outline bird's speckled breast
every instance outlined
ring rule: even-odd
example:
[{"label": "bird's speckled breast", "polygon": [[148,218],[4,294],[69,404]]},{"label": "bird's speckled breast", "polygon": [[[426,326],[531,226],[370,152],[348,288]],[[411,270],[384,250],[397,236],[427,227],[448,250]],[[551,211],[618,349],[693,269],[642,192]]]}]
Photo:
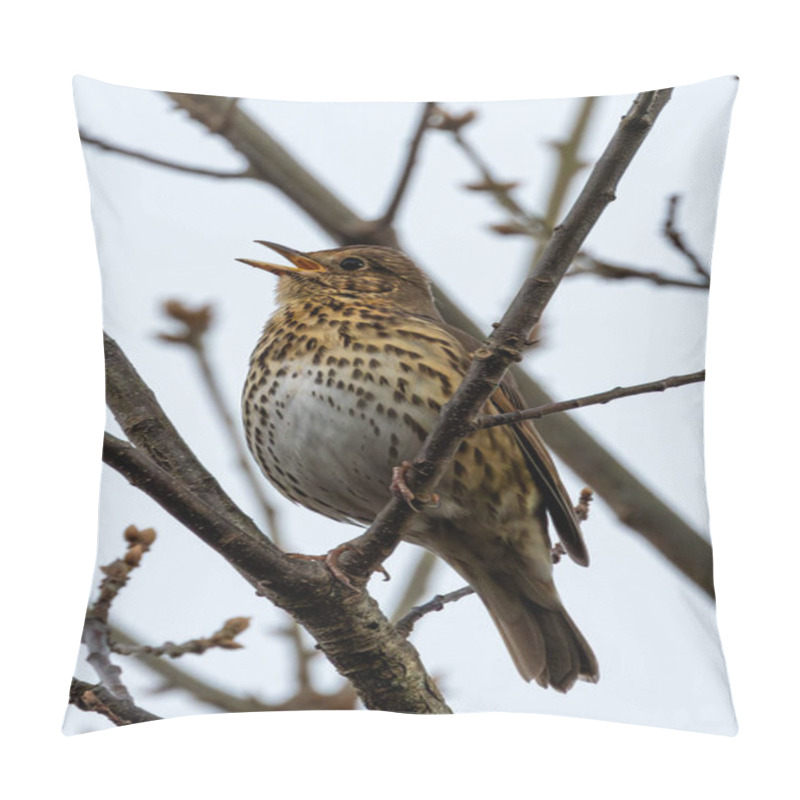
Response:
[{"label": "bird's speckled breast", "polygon": [[[393,466],[412,458],[466,371],[469,356],[448,331],[425,319],[397,311],[329,300],[325,303],[283,307],[270,319],[253,354],[243,396],[243,413],[248,446],[267,477],[287,498],[335,519],[369,523],[388,500]],[[500,428],[481,432],[464,443],[441,489],[442,505],[434,514],[453,519],[477,511],[495,518],[530,516],[537,496],[524,461],[509,432]],[[485,508],[475,509],[472,495],[479,489]],[[490,457],[499,447],[504,452],[500,459]]]}]

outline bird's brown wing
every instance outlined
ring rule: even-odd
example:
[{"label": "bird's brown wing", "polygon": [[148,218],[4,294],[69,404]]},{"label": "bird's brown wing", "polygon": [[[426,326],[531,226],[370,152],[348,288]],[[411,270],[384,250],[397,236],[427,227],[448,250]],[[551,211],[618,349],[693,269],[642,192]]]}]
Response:
[{"label": "bird's brown wing", "polygon": [[[510,426],[542,493],[544,502],[560,540],[570,557],[579,565],[589,566],[589,554],[581,532],[579,522],[567,492],[559,476],[555,465],[533,423],[528,420]],[[528,407],[509,372],[492,396],[490,404],[494,413],[505,413],[520,410]],[[456,327],[444,324],[448,331],[471,353],[481,344],[478,340]]]},{"label": "bird's brown wing", "polygon": [[[520,447],[524,452],[527,463],[543,493],[543,500],[562,544],[571,558],[577,563],[583,566],[589,566],[589,554],[580,529],[580,524],[572,504],[551,457],[538,432],[530,421],[524,421],[510,426]],[[493,395],[490,402],[495,413],[506,413],[520,410],[526,407],[524,401],[511,376],[507,375]]]}]

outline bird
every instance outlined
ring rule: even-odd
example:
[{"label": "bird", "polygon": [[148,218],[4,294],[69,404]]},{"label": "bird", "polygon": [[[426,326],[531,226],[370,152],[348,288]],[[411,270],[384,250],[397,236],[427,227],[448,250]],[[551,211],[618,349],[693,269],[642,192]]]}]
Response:
[{"label": "bird", "polygon": [[[266,478],[289,500],[334,520],[368,526],[391,497],[392,474],[414,457],[467,370],[479,340],[446,322],[437,310],[428,277],[406,254],[392,248],[362,244],[305,253],[273,242],[256,240],[289,261],[286,265],[243,258],[237,260],[277,276],[276,305],[252,353],[242,395],[242,417],[248,447]],[[589,558],[577,515],[543,441],[530,421],[483,429],[464,439],[437,488],[437,501],[419,510],[403,539],[437,554],[474,589],[491,616],[522,679],[566,693],[579,680],[595,683],[599,677],[598,661],[586,639],[565,609],[553,581],[553,547],[548,528],[552,522],[563,549],[577,564],[588,566]],[[502,413],[526,407],[512,377],[505,377],[483,409],[484,413]]]}]

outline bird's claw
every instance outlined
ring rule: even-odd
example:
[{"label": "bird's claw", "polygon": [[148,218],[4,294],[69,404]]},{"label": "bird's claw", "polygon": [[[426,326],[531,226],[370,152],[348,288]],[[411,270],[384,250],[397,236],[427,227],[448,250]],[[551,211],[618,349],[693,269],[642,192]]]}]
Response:
[{"label": "bird's claw", "polygon": [[[294,553],[286,553],[287,557],[295,559],[305,560],[322,561],[336,579],[355,592],[360,593],[361,589],[352,583],[350,579],[339,565],[338,560],[342,553],[349,550],[361,554],[359,548],[349,542],[345,542],[322,555],[313,555]],[[390,575],[383,565],[379,565],[374,569],[383,575],[384,581],[390,580]]]},{"label": "bird's claw", "polygon": [[405,501],[406,503],[413,511],[418,512],[421,510],[419,506],[431,508],[438,508],[441,503],[441,499],[438,493],[433,492],[428,494],[415,495],[408,486],[405,479],[408,470],[412,468],[412,464],[407,461],[403,461],[400,465],[393,468],[390,489],[393,495]]}]

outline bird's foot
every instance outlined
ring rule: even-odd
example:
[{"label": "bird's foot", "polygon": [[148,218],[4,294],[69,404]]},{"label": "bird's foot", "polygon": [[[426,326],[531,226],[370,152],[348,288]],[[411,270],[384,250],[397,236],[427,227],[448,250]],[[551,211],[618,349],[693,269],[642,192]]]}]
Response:
[{"label": "bird's foot", "polygon": [[[357,547],[348,542],[346,542],[321,555],[313,555],[294,553],[286,553],[287,557],[295,559],[317,561],[322,561],[336,579],[358,594],[362,590],[353,583],[338,563],[340,556],[346,551],[351,551],[361,554],[361,550]],[[381,573],[386,581],[390,580],[390,575],[382,565],[378,565],[375,570]]]},{"label": "bird's foot", "polygon": [[437,493],[415,495],[408,486],[405,479],[408,470],[412,468],[412,464],[407,461],[403,461],[400,465],[393,468],[390,489],[393,495],[405,501],[410,508],[416,512],[422,510],[417,506],[422,506],[432,508],[438,508],[441,502],[440,497]]},{"label": "bird's foot", "polygon": [[553,564],[559,563],[561,559],[567,552],[565,548],[561,542],[557,542],[551,549],[551,559]]}]

